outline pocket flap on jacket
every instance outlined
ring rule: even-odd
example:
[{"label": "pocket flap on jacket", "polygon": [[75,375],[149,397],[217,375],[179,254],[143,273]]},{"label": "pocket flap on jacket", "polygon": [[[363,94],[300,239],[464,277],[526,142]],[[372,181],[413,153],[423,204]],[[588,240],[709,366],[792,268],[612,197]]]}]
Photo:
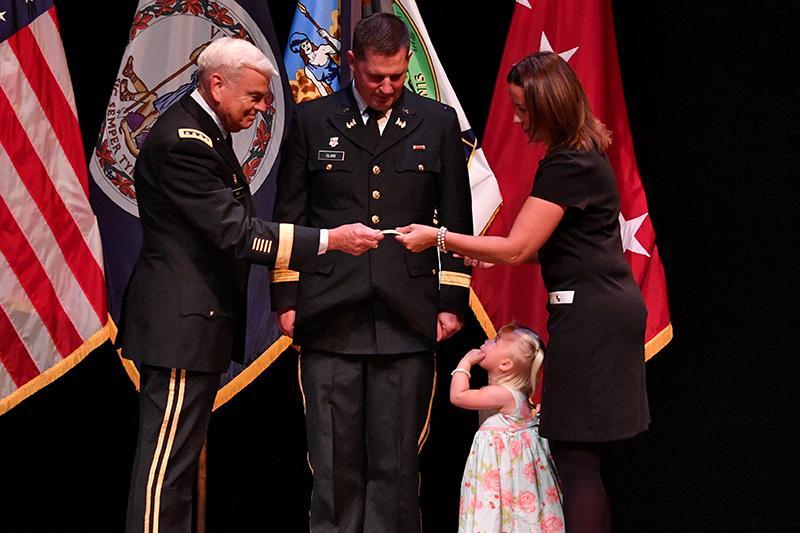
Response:
[{"label": "pocket flap on jacket", "polygon": [[421,151],[419,152],[410,151],[395,155],[395,167],[398,172],[413,172],[418,173],[431,172],[438,173],[441,169],[441,155],[436,151]]},{"label": "pocket flap on jacket", "polygon": [[219,298],[210,287],[204,286],[188,286],[182,283],[180,286],[180,298],[179,307],[181,316],[199,315],[211,320],[221,317],[231,318],[233,316],[232,312],[223,305]]},{"label": "pocket flap on jacket", "polygon": [[317,154],[313,154],[308,160],[308,169],[313,172],[331,173],[340,172],[349,172],[353,170],[353,160],[348,158],[348,154],[343,151],[329,150],[319,150]]},{"label": "pocket flap on jacket", "polygon": [[406,264],[409,275],[413,277],[424,276],[435,276],[438,272],[437,267],[436,250],[432,248],[419,253],[413,253],[409,252],[404,254]]}]

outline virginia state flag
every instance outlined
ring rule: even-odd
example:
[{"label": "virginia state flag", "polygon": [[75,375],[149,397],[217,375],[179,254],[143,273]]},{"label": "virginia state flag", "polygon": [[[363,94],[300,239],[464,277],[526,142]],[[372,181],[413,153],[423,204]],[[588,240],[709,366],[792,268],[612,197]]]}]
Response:
[{"label": "virginia state flag", "polygon": [[[198,85],[196,58],[212,40],[226,36],[246,39],[261,49],[277,68],[283,68],[267,3],[258,0],[141,0],[138,4],[125,50],[97,142],[90,161],[92,180],[92,204],[100,223],[107,278],[109,310],[114,321],[119,319],[122,296],[140,250],[141,236],[133,171],[139,151],[151,128],[162,112]],[[251,127],[233,135],[234,149],[248,179],[259,218],[270,219],[275,195],[275,178],[280,144],[284,136],[286,112],[290,96],[283,73],[280,79],[271,79],[270,106]],[[253,266],[249,283],[247,335],[245,359],[249,364],[246,369],[234,362],[225,376],[214,407],[219,406],[258,375],[285,347],[279,343],[273,346],[279,335],[269,304],[268,273],[264,267]],[[135,368],[125,359],[126,368],[134,381],[139,381]]]},{"label": "virginia state flag", "polygon": [[[528,144],[526,136],[517,125],[512,124],[513,111],[507,91],[506,76],[513,64],[528,55],[540,50],[554,51],[567,61],[580,79],[595,114],[613,133],[613,141],[607,152],[616,174],[621,200],[620,224],[623,250],[644,297],[648,310],[645,355],[650,358],[672,339],[672,333],[664,272],[655,242],[655,235],[635,158],[622,89],[610,0],[585,0],[581,2],[567,2],[556,0],[517,0],[492,100],[484,142],[487,157],[499,178],[504,204],[487,234],[507,235],[522,204],[530,193],[538,162],[544,155],[544,147]],[[545,333],[547,316],[545,306],[547,294],[542,282],[538,266],[525,265],[518,267],[497,266],[490,269],[473,271],[473,287],[494,323],[498,325],[516,320]]]}]

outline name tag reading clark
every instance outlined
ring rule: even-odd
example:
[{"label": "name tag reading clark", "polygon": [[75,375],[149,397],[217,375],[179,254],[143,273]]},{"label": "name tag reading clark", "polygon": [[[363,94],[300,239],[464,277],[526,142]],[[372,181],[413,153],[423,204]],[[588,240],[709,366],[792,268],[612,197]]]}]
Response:
[{"label": "name tag reading clark", "polygon": [[344,161],[345,157],[345,151],[319,150],[318,153],[318,160],[331,161]]}]

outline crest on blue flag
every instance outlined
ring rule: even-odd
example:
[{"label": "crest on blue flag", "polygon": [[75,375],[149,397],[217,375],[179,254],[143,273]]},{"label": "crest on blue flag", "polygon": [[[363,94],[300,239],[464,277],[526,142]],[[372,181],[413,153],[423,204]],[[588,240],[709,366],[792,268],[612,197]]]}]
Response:
[{"label": "crest on blue flag", "polygon": [[[257,215],[265,219],[271,218],[280,145],[284,135],[287,111],[291,103],[283,69],[267,3],[261,0],[139,0],[129,36],[89,166],[92,177],[90,181],[92,206],[99,222],[105,260],[109,312],[115,321],[119,319],[122,296],[136,261],[142,238],[137,206],[133,170],[140,149],[156,120],[170,106],[198,87],[197,57],[213,40],[227,36],[245,39],[257,46],[282,74],[270,80],[269,108],[258,116],[254,125],[233,135],[234,150],[248,180]],[[265,267],[254,265],[250,273],[245,354],[246,367],[233,362],[222,378],[215,408],[225,402],[268,366],[288,343],[280,337],[269,303],[268,275]],[[138,382],[138,373],[130,361],[124,360],[125,367],[133,380]]]},{"label": "crest on blue flag", "polygon": [[[91,162],[92,174],[97,184],[117,205],[133,215],[137,215],[133,168],[141,146],[159,115],[171,105],[197,87],[197,57],[212,40],[225,36],[244,38],[259,47],[274,64],[278,64],[264,35],[245,9],[236,2],[228,0],[176,0],[169,2],[140,2],[135,14],[128,45],[115,83],[97,144]],[[274,121],[276,113],[283,115],[283,85],[279,82],[270,84],[272,105],[257,120],[253,127],[236,135],[234,148],[250,183],[251,190],[254,194],[264,181],[277,157],[279,144],[270,142],[273,137],[281,140],[283,121]]]},{"label": "crest on blue flag", "polygon": [[295,103],[310,100],[331,94],[340,88],[340,69],[342,60],[340,14],[337,0],[325,0],[317,1],[311,0],[305,4],[298,2],[285,53],[284,61]]}]

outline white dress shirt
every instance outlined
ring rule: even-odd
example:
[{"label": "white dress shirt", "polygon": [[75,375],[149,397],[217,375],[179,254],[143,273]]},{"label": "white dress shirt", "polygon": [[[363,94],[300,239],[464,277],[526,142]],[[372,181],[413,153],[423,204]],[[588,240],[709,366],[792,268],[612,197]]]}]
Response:
[{"label": "white dress shirt", "polygon": [[[366,110],[368,106],[365,100],[364,101],[353,81],[352,88],[355,99],[364,124],[366,124],[369,118],[369,116]],[[386,111],[382,117],[378,119],[378,125],[380,133],[382,134],[391,114],[392,110],[391,108]]]}]

